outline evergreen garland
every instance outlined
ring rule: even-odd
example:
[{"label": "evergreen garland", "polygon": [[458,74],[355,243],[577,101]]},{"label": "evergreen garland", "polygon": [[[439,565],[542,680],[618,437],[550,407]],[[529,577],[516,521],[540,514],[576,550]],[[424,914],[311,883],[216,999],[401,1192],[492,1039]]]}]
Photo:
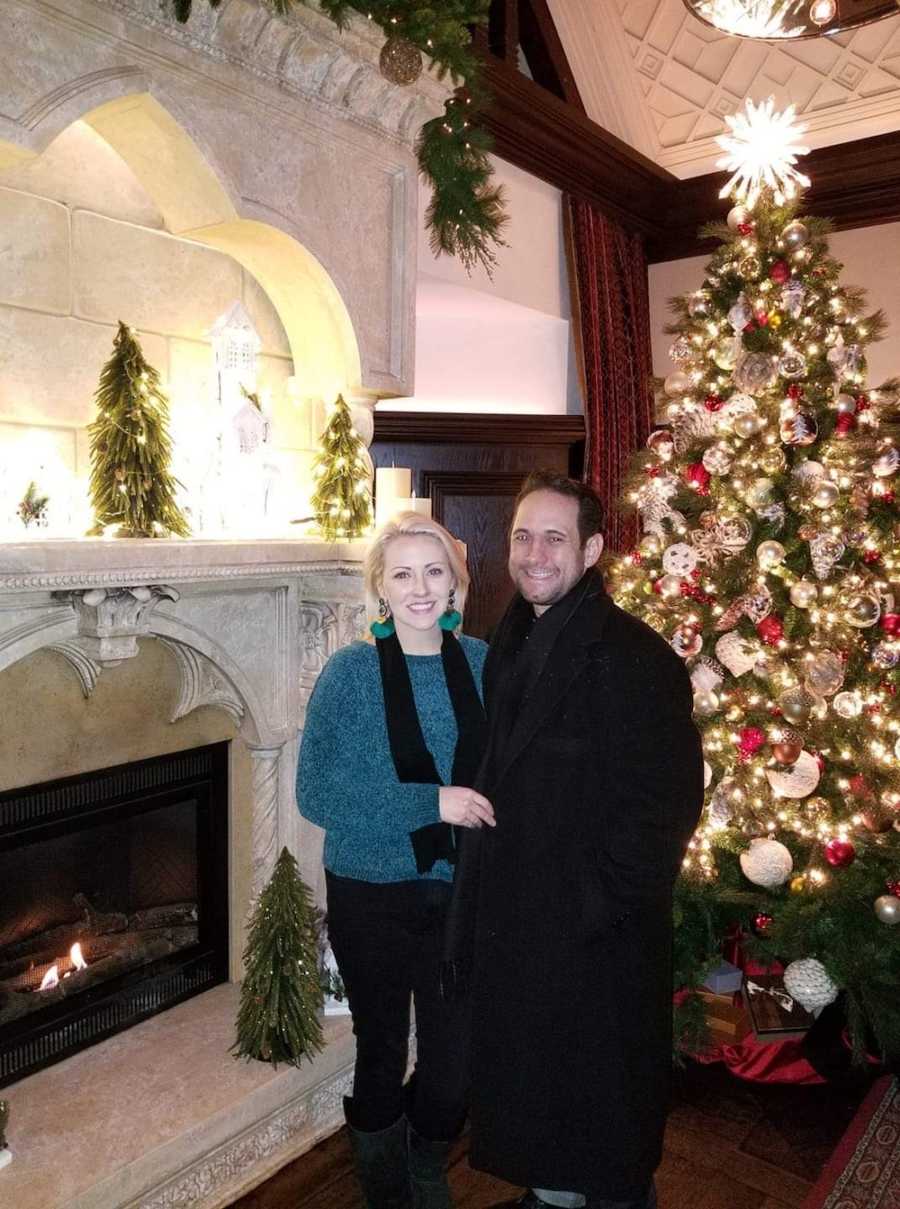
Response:
[{"label": "evergreen garland", "polygon": [[270,1062],[276,1067],[280,1061],[297,1066],[304,1055],[310,1058],[324,1047],[319,1014],[323,999],[318,966],[317,912],[309,890],[301,878],[295,859],[285,846],[277,860],[273,874],[261,896],[252,917],[244,955],[245,975],[241,989],[236,1042],[232,1048],[236,1056]]},{"label": "evergreen garland", "polygon": [[190,533],[188,522],[174,500],[177,482],[169,471],[172,448],[168,430],[168,401],[161,389],[158,373],[145,359],[134,331],[120,321],[112,355],[103,368],[95,398],[99,415],[89,426],[91,470],[89,488],[96,521],[91,533],[100,533],[108,525],[119,524],[117,536],[133,538],[157,537],[172,534],[185,537]]},{"label": "evergreen garland", "polygon": [[[444,115],[424,124],[417,145],[419,168],[431,187],[433,197],[426,213],[432,251],[457,256],[469,273],[480,264],[490,274],[496,262],[496,247],[505,246],[500,234],[507,220],[502,187],[491,184],[493,171],[488,156],[493,142],[487,132],[475,123],[475,117],[488,99],[482,83],[482,67],[472,45],[471,27],[487,24],[490,0],[445,0],[432,4],[408,0],[319,0],[317,7],[342,30],[355,12],[377,23],[387,37],[402,36],[421,50],[442,79],[449,75],[455,85],[466,85],[446,102]],[[274,13],[286,16],[294,6],[311,0],[265,0]],[[173,0],[173,11],[179,22],[186,22],[191,14],[193,0]],[[218,8],[222,0],[206,0],[211,8]]]},{"label": "evergreen garland", "polygon": [[322,534],[329,541],[358,537],[367,531],[372,523],[371,493],[368,482],[368,464],[365,457],[365,445],[353,425],[349,409],[343,397],[339,395],[329,422],[320,439],[322,448],[313,465],[316,487],[311,501]]}]

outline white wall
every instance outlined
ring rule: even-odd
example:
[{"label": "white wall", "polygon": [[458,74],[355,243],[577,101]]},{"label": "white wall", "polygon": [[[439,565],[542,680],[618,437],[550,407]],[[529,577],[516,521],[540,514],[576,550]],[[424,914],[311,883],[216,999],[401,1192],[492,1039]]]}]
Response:
[{"label": "white wall", "polygon": [[[869,346],[868,357],[869,384],[873,386],[886,379],[900,373],[900,275],[897,270],[900,265],[900,222],[835,233],[829,240],[831,253],[844,265],[842,283],[864,287],[868,291],[867,308],[871,312],[881,307],[887,316],[889,328],[885,339]],[[654,372],[663,377],[674,368],[666,354],[673,339],[662,330],[671,317],[667,306],[668,298],[697,289],[702,281],[706,257],[695,257],[651,266],[649,277]]]},{"label": "white wall", "polygon": [[557,189],[501,160],[495,158],[496,179],[505,189],[509,219],[492,278],[481,268],[468,275],[458,259],[432,255],[424,218],[429,199],[429,189],[421,183],[417,292],[415,395],[409,399],[384,401],[378,409],[555,413],[582,411],[571,341],[569,299],[562,228],[561,195]]}]

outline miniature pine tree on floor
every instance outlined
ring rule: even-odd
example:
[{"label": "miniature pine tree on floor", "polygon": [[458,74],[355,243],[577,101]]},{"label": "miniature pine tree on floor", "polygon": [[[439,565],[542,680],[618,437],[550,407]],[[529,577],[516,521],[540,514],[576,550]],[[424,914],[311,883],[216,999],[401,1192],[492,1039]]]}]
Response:
[{"label": "miniature pine tree on floor", "polygon": [[319,1014],[323,1000],[319,969],[318,913],[291,853],[284,847],[268,884],[263,891],[252,917],[244,956],[245,968],[237,1024],[236,1055],[269,1062],[299,1065],[304,1054],[310,1058],[324,1046]]},{"label": "miniature pine tree on floor", "polygon": [[328,424],[320,438],[321,448],[313,466],[316,488],[312,498],[312,504],[321,532],[328,541],[358,537],[368,530],[372,522],[372,507],[364,442],[354,428],[349,409],[343,397],[339,394]]},{"label": "miniature pine tree on floor", "polygon": [[120,322],[112,355],[103,368],[95,398],[99,415],[89,426],[91,467],[90,495],[95,515],[94,532],[101,532],[106,526],[118,524],[117,537],[188,536],[189,524],[175,501],[176,481],[170,472],[171,442],[168,431],[168,401],[160,388],[158,372],[147,363],[133,329]]},{"label": "miniature pine tree on floor", "polygon": [[[865,349],[884,326],[880,314],[865,316],[863,291],[840,284],[841,266],[829,254],[824,220],[802,216],[784,174],[776,172],[737,194],[728,222],[708,230],[720,239],[699,291],[673,301],[671,357],[678,367],[665,381],[667,426],[651,433],[626,496],[642,518],[640,546],[612,563],[609,585],[616,600],[664,635],[691,671],[696,720],[703,733],[708,785],[705,810],[676,891],[677,983],[695,987],[720,957],[725,930],[745,935],[745,948],[759,960],[786,964],[785,984],[801,1005],[815,1011],[839,995],[858,1053],[865,1043],[886,1055],[900,1056],[900,775],[900,518],[895,498],[900,462],[900,381],[867,387]],[[736,169],[760,146],[797,152],[772,113],[774,131],[760,131],[742,160],[740,118],[731,150]],[[767,110],[748,107],[748,124],[762,124]]]}]

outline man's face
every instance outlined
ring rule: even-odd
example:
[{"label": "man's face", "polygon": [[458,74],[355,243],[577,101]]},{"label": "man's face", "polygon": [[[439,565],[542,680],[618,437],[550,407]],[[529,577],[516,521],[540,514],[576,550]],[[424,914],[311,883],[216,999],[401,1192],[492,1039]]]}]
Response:
[{"label": "man's face", "polygon": [[564,596],[579,580],[587,568],[595,564],[603,548],[603,540],[600,534],[592,535],[582,548],[578,528],[578,500],[551,490],[539,490],[528,495],[519,506],[514,519],[510,542],[509,573],[522,596],[534,606],[535,613],[539,616]]}]

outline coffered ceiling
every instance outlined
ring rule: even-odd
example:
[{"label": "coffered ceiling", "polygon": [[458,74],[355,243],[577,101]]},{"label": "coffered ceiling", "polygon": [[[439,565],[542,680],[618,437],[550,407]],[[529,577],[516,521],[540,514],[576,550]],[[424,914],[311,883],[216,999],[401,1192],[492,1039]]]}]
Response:
[{"label": "coffered ceiling", "polygon": [[772,95],[780,108],[792,103],[808,129],[805,141],[816,149],[900,130],[900,14],[837,36],[770,43],[729,37],[703,24],[687,12],[681,0],[547,0],[589,118],[679,178],[712,172],[720,152],[713,138],[725,128],[724,115],[734,112],[748,96],[759,102]]}]

